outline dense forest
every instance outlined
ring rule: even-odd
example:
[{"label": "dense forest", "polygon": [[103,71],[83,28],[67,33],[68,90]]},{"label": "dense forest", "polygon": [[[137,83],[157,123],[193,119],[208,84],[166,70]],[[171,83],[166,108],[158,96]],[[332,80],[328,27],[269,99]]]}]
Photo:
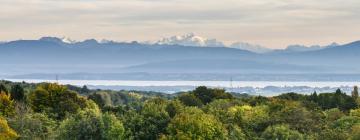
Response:
[{"label": "dense forest", "polygon": [[0,140],[23,139],[40,139],[79,140],[119,140],[123,139],[132,140],[151,140],[155,139],[170,140],[220,140],[224,139],[235,140],[341,140],[360,140],[360,100],[357,87],[349,94],[343,93],[340,89],[331,93],[316,93],[308,94],[286,93],[272,97],[252,96],[244,94],[230,93],[222,89],[214,89],[201,86],[192,91],[173,94],[168,94],[153,92],[98,90],[91,90],[86,87],[79,87],[68,85],[61,85],[54,83],[48,83],[32,84],[23,82],[17,83],[6,81],[0,81]]}]

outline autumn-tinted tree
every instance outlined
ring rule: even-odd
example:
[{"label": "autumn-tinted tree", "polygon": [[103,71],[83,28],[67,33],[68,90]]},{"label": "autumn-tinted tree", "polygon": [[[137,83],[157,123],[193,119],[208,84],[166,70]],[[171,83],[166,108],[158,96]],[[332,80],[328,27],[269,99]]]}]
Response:
[{"label": "autumn-tinted tree", "polygon": [[18,138],[18,134],[11,128],[9,127],[7,122],[6,119],[5,119],[1,117],[0,118],[0,140],[16,140]]},{"label": "autumn-tinted tree", "polygon": [[14,115],[15,113],[15,105],[13,100],[11,100],[10,95],[5,93],[6,92],[0,92],[0,115],[8,117]]}]

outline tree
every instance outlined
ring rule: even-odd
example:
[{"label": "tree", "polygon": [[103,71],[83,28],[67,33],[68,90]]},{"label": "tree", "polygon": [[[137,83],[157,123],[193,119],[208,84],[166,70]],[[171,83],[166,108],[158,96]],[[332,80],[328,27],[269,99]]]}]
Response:
[{"label": "tree", "polygon": [[355,99],[350,96],[346,95],[346,93],[344,93],[339,89],[334,93],[322,93],[318,95],[316,103],[323,109],[339,108],[340,110],[344,111],[348,111],[357,107],[357,104]]},{"label": "tree", "polygon": [[81,94],[85,94],[90,93],[90,91],[86,85],[85,85],[81,88],[80,92]]},{"label": "tree", "polygon": [[11,92],[11,98],[17,101],[21,101],[24,100],[24,90],[20,84],[14,84],[16,85],[12,86],[11,90],[10,94]]},{"label": "tree", "polygon": [[167,129],[168,135],[161,137],[164,139],[196,139],[200,140],[215,139],[225,139],[227,136],[227,132],[225,128],[221,122],[217,120],[214,116],[207,114],[206,114],[202,111],[194,107],[188,107],[182,112],[174,117],[171,122],[168,126]]},{"label": "tree", "polygon": [[83,97],[78,96],[78,93],[68,90],[65,86],[54,84],[50,84],[49,83],[38,86],[36,90],[30,94],[30,98],[29,96],[31,106],[35,112],[43,112],[47,113],[50,117],[57,119],[63,119],[66,115],[67,114],[76,114],[80,109],[85,108],[87,104],[87,100]]},{"label": "tree", "polygon": [[229,109],[235,106],[243,105],[245,103],[243,103],[238,100],[220,99],[212,102],[203,107],[203,109],[206,113],[211,114],[218,118],[222,123],[227,124],[231,124],[235,121],[233,116],[230,111],[230,113],[229,114]]},{"label": "tree", "polygon": [[107,113],[106,113],[102,115],[102,121],[104,125],[102,129],[102,135],[103,139],[108,140],[119,140],[124,139],[124,134],[125,130],[123,126],[123,123],[115,117],[115,115]]},{"label": "tree", "polygon": [[13,100],[12,101],[10,96],[11,95],[9,95],[4,92],[0,92],[0,115],[6,116],[6,117],[14,115],[15,111],[15,106]]},{"label": "tree", "polygon": [[184,105],[182,104],[181,103],[179,100],[175,100],[171,101],[171,102],[167,104],[166,108],[165,108],[170,117],[172,118],[177,114],[181,112],[184,108]]},{"label": "tree", "polygon": [[29,112],[20,116],[20,114],[18,115],[10,121],[9,122],[12,128],[18,132],[21,137],[21,139],[29,139],[27,140],[36,139],[54,139],[55,134],[54,130],[56,126],[56,121],[53,120],[46,115],[42,113],[29,113]]},{"label": "tree", "polygon": [[304,136],[302,134],[295,130],[291,130],[288,125],[273,125],[275,126],[270,126],[262,133],[261,138],[268,140],[303,140],[304,138]]},{"label": "tree", "polygon": [[298,131],[302,133],[304,133],[320,131],[324,123],[325,114],[321,111],[314,110],[310,111],[306,108],[305,108],[301,102],[295,101],[274,101],[270,106],[270,110],[271,124],[288,124],[290,128]]},{"label": "tree", "polygon": [[0,84],[0,94],[2,92],[8,94],[8,91],[5,85],[1,83]]},{"label": "tree", "polygon": [[1,117],[0,118],[0,140],[16,140],[18,137],[17,133],[12,129],[8,126],[6,119],[5,119]]},{"label": "tree", "polygon": [[355,116],[360,117],[360,109],[352,109],[354,110],[350,110],[350,116]]},{"label": "tree", "polygon": [[359,140],[360,138],[360,124],[357,124],[353,126],[350,133],[350,139],[353,140]]},{"label": "tree", "polygon": [[244,106],[235,106],[229,109],[230,115],[231,113],[234,118],[234,122],[238,122],[236,123],[246,132],[252,132],[247,134],[248,136],[255,135],[251,133],[255,133],[262,132],[269,124],[269,119],[270,121],[269,114],[269,109],[268,107],[263,105],[261,106],[256,106],[254,107],[246,105],[242,105]]},{"label": "tree", "polygon": [[345,130],[347,131],[351,129],[354,125],[359,124],[360,124],[360,117],[354,116],[345,116],[339,119],[334,122],[333,121],[332,127],[338,129]]},{"label": "tree", "polygon": [[119,140],[124,139],[124,128],[122,122],[115,117],[114,115],[105,113],[106,114],[101,114],[100,109],[96,108],[91,109],[87,108],[82,110],[72,117],[69,118],[62,121],[58,129],[59,133],[57,139],[62,140],[72,139],[75,140],[85,140],[83,139],[95,140],[99,139],[106,140]]},{"label": "tree", "polygon": [[105,92],[98,92],[94,93],[88,96],[89,97],[87,98],[92,100],[99,105],[100,108],[102,108],[106,106],[110,106],[112,105],[111,96],[110,97],[109,93]]},{"label": "tree", "polygon": [[326,110],[324,111],[326,115],[326,120],[330,122],[332,122],[336,120],[341,118],[342,117],[346,115],[342,112],[342,111],[337,108],[333,108],[333,109]]},{"label": "tree", "polygon": [[[301,94],[299,94],[291,92],[291,93],[282,94],[278,96],[276,96],[276,98],[289,100],[298,101],[303,100],[305,99],[305,95]],[[315,94],[316,96],[316,93]]]},{"label": "tree", "polygon": [[359,97],[358,88],[357,86],[354,86],[354,88],[352,92],[352,97],[356,99]]},{"label": "tree", "polygon": [[142,139],[153,140],[158,139],[161,134],[166,132],[166,127],[170,121],[170,117],[166,109],[168,105],[166,100],[159,98],[156,98],[146,101],[140,112],[130,111],[129,112],[125,117],[124,115],[124,124],[127,129],[128,127],[127,138],[128,139]]},{"label": "tree", "polygon": [[179,101],[181,101],[184,105],[189,106],[198,106],[198,107],[202,106],[202,101],[195,96],[196,95],[186,93],[184,94],[180,94],[182,95],[178,96]]},{"label": "tree", "polygon": [[214,89],[208,88],[204,86],[199,86],[201,87],[198,87],[189,94],[192,94],[202,101],[203,104],[206,104],[211,102],[216,99],[231,99],[234,97],[231,94],[227,93],[226,93],[224,89]]}]

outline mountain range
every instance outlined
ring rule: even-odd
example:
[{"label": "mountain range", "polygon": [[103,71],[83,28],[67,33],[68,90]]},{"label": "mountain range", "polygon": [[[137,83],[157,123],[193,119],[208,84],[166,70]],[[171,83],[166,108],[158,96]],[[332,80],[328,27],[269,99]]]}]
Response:
[{"label": "mountain range", "polygon": [[154,73],[159,74],[163,73],[190,74],[198,73],[217,74],[307,74],[325,73],[350,74],[359,73],[360,67],[357,63],[360,52],[360,41],[357,41],[343,45],[339,45],[334,43],[328,46],[316,46],[308,47],[300,45],[290,46],[286,49],[280,50],[276,50],[268,49],[259,45],[252,45],[248,43],[235,43],[228,46],[221,42],[214,39],[208,39],[192,34],[181,36],[177,36],[161,39],[153,43],[129,42],[118,42],[107,40],[98,41],[94,39],[90,39],[82,41],[76,41],[66,38],[48,37],[44,37],[38,40],[18,40],[0,43],[0,75],[10,76],[32,74],[51,74],[55,73],[59,74],[88,73]]}]

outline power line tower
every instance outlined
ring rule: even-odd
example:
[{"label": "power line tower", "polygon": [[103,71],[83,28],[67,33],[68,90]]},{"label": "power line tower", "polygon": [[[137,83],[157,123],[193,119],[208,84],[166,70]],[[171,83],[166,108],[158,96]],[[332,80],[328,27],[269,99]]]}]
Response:
[{"label": "power line tower", "polygon": [[57,74],[55,76],[56,83],[58,84],[58,82],[59,78]]},{"label": "power line tower", "polygon": [[233,80],[231,76],[230,79],[230,91],[233,92]]}]

